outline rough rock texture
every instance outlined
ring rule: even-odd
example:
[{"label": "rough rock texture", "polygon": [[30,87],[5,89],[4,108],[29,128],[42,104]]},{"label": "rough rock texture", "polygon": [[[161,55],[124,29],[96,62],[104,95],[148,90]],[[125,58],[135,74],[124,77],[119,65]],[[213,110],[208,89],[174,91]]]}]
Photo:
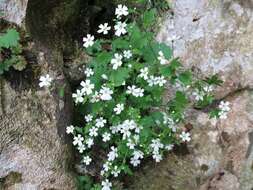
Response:
[{"label": "rough rock texture", "polygon": [[[71,123],[72,109],[71,91],[63,73],[63,62],[64,62],[62,49],[58,46],[50,46],[42,41],[35,31],[32,35],[34,42],[29,43],[29,47],[25,50],[28,63],[27,68],[21,72],[11,70],[0,78],[0,190],[7,190],[69,190],[76,189],[75,176],[72,171],[73,155],[71,144],[65,134],[66,126]],[[26,15],[25,6],[21,9],[22,1],[1,1],[0,6],[4,8],[4,14],[9,16],[4,18],[8,21],[19,25]],[[40,75],[49,74],[54,80],[52,88],[48,89],[44,88],[39,88],[38,84]],[[60,35],[47,37],[56,43],[54,44],[60,45],[56,41],[65,35]],[[64,87],[64,97],[59,96],[59,90]],[[34,31],[27,22],[20,27],[26,25],[29,31]],[[60,20],[67,24],[68,17]],[[30,18],[31,19],[36,19],[36,13]],[[62,25],[59,21],[58,26]],[[16,7],[19,11],[15,11]],[[46,23],[40,22],[42,25]]]},{"label": "rough rock texture", "polygon": [[[0,98],[1,96],[0,124],[0,188],[8,190],[15,189],[43,189],[68,190],[75,189],[75,182],[73,176],[70,171],[71,164],[71,156],[72,152],[66,140],[65,133],[65,126],[70,123],[71,115],[71,101],[68,87],[61,72],[53,70],[49,65],[53,62],[60,64],[60,59],[55,55],[51,55],[48,61],[41,52],[36,66],[41,67],[41,73],[48,73],[50,67],[50,74],[55,80],[55,86],[50,90],[38,88],[38,80],[34,81],[32,88],[23,89],[19,87],[21,81],[17,81],[18,85],[2,78]],[[65,97],[61,99],[58,95],[58,90],[57,86],[61,86],[65,84]]]},{"label": "rough rock texture", "polygon": [[156,165],[146,165],[143,171],[137,173],[134,178],[130,189],[139,190],[211,190],[253,190],[253,171],[252,167],[253,159],[253,103],[253,91],[251,90],[253,86],[253,80],[252,76],[253,68],[253,3],[251,0],[247,1],[226,0],[222,1],[216,0],[178,0],[172,2],[174,14],[174,17],[169,16],[165,20],[158,35],[158,40],[174,46],[174,56],[179,56],[184,64],[188,67],[192,68],[201,78],[208,75],[218,73],[225,82],[221,88],[217,89],[216,95],[217,99],[224,99],[230,101],[232,110],[229,114],[228,119],[221,121],[209,120],[207,114],[201,111],[191,110],[188,115],[188,120],[195,127],[192,131],[192,142],[188,145],[187,154],[181,155],[174,153],[170,155],[160,163]]},{"label": "rough rock texture", "polygon": [[165,42],[171,45],[172,44],[171,40],[174,39],[173,45],[174,49],[174,55],[181,57],[183,63],[187,66],[192,67],[201,75],[207,76],[211,74],[218,73],[226,83],[218,90],[217,97],[220,98],[238,89],[253,87],[253,77],[251,73],[253,72],[253,40],[252,36],[253,30],[253,5],[252,0],[245,0],[241,1],[231,0],[222,1],[216,0],[201,0],[179,0],[173,2],[173,8],[175,15],[170,19],[166,19],[158,36],[158,40]]},{"label": "rough rock texture", "polygon": [[2,17],[6,20],[10,22],[16,23],[17,25],[21,25],[24,20],[26,13],[27,4],[28,0],[1,0],[0,5],[0,10],[3,14]]}]

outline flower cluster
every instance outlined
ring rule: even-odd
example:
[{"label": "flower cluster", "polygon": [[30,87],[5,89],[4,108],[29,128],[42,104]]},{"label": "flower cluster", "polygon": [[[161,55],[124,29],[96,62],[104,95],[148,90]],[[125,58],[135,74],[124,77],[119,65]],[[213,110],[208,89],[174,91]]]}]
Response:
[{"label": "flower cluster", "polygon": [[[183,70],[177,59],[172,59],[171,50],[166,44],[156,42],[153,34],[141,31],[141,27],[136,24],[141,22],[126,23],[130,20],[125,17],[130,16],[128,8],[124,5],[118,5],[115,12],[116,17],[114,26],[109,26],[109,23],[100,24],[97,33],[107,35],[110,31],[114,29],[115,39],[112,40],[110,50],[102,48],[103,43],[109,43],[102,40],[95,40],[95,37],[90,34],[83,38],[83,45],[93,59],[84,72],[86,78],[80,83],[80,87],[71,95],[83,115],[83,127],[75,127],[71,125],[67,127],[66,133],[73,135],[73,144],[82,156],[82,160],[83,164],[88,165],[93,164],[92,149],[95,144],[103,149],[107,155],[101,168],[100,173],[103,180],[99,186],[103,190],[110,190],[112,187],[111,178],[119,176],[140,165],[142,160],[148,157],[152,157],[156,162],[160,162],[163,158],[164,152],[173,150],[174,145],[191,141],[191,134],[180,128],[178,124],[184,120],[184,113],[190,99],[184,89],[194,88],[194,84],[191,79],[189,72]],[[169,83],[182,86],[180,90],[176,91],[174,99],[164,102],[163,96],[166,91],[166,84]],[[203,101],[205,96],[196,87],[194,94],[196,101]],[[222,110],[221,117],[225,117],[224,115],[229,111],[227,103],[223,103],[219,108]],[[211,93],[213,87],[211,83],[203,91]],[[155,22],[151,20],[150,23]]]}]

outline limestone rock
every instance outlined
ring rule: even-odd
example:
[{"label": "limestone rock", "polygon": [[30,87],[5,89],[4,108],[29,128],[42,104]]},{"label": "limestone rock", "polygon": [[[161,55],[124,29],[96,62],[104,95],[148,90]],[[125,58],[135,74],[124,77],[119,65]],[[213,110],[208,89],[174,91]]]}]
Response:
[{"label": "limestone rock", "polygon": [[25,19],[26,11],[28,0],[1,0],[0,5],[0,11],[2,11],[3,15],[2,17],[6,20],[10,22],[14,23],[20,26],[24,20]]},{"label": "limestone rock", "polygon": [[201,1],[195,0],[179,0],[177,1],[173,1],[172,5],[174,13],[174,17],[165,20],[158,35],[158,40],[174,46],[174,56],[178,56],[182,59],[182,63],[189,67],[193,68],[201,77],[218,73],[224,81],[224,85],[218,89],[217,98],[221,98],[238,89],[253,87],[253,78],[251,73],[253,72],[253,40],[252,36],[253,30],[253,8],[252,1],[237,1],[233,0],[223,1],[211,0],[213,1],[205,0]]}]

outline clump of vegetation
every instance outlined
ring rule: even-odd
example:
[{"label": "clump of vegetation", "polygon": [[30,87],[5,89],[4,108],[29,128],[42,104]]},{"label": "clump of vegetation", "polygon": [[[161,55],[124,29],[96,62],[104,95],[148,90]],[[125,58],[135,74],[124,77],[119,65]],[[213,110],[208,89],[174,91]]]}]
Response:
[{"label": "clump of vegetation", "polygon": [[[113,189],[114,178],[120,178],[126,174],[131,175],[134,169],[139,166],[145,158],[153,158],[155,162],[160,162],[163,158],[164,154],[172,150],[174,146],[191,141],[191,135],[188,129],[179,127],[181,123],[185,123],[185,113],[190,107],[203,108],[213,103],[214,99],[213,92],[214,88],[222,83],[216,75],[202,80],[196,78],[190,70],[185,69],[178,58],[173,57],[171,48],[166,44],[157,42],[152,28],[156,24],[157,10],[153,8],[143,11],[135,8],[131,9],[120,3],[115,11],[114,27],[105,22],[100,24],[97,31],[101,36],[113,35],[112,39],[105,38],[97,39],[92,34],[88,34],[83,39],[83,45],[87,54],[92,58],[85,71],[85,77],[80,86],[72,96],[83,119],[77,126],[68,126],[66,132],[73,136],[73,144],[82,156],[82,164],[88,167],[92,165],[96,159],[96,153],[101,151],[105,153],[98,176],[91,180],[90,176],[79,176],[79,189],[88,190],[108,190]],[[210,117],[226,119],[230,103],[222,101],[217,109],[210,110]],[[41,77],[40,87],[49,87],[54,79],[47,75]],[[167,100],[163,96],[170,90],[175,94]]]},{"label": "clump of vegetation", "polygon": [[0,75],[4,74],[4,72],[8,71],[10,67],[12,67],[17,70],[23,70],[26,64],[26,62],[24,58],[21,54],[22,54],[22,49],[20,43],[19,44],[20,37],[19,33],[14,29],[8,29],[4,34],[0,36]]}]

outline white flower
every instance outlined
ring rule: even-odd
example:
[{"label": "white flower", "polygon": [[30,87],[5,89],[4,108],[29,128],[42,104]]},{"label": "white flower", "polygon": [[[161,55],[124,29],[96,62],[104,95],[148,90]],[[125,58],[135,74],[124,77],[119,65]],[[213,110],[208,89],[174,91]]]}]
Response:
[{"label": "white flower", "polygon": [[120,3],[116,9],[115,14],[119,20],[120,17],[121,19],[121,16],[127,16],[129,14],[128,9],[125,5],[122,5]]},{"label": "white flower", "polygon": [[108,79],[107,75],[103,74],[101,76],[104,80],[108,80]]},{"label": "white flower", "polygon": [[198,90],[192,93],[192,94],[195,98],[196,101],[203,101],[205,93],[204,95],[204,92]]},{"label": "white flower", "polygon": [[89,77],[93,75],[94,73],[92,69],[91,68],[87,68],[85,71],[86,76]]},{"label": "white flower", "polygon": [[157,85],[161,87],[165,85],[164,84],[168,81],[166,81],[164,76],[162,76],[156,77],[152,75],[153,76],[149,76],[151,77],[147,80],[149,86],[151,86],[151,87],[155,85]]},{"label": "white flower", "polygon": [[134,142],[133,144],[133,141],[129,139],[128,140],[128,141],[126,145],[128,145],[126,146],[130,148],[129,149],[133,150],[135,147],[136,146]]},{"label": "white flower", "polygon": [[41,87],[49,87],[51,85],[52,79],[47,73],[45,76],[41,76],[39,80],[40,80],[39,85]]},{"label": "white flower", "polygon": [[152,74],[152,77],[151,75],[147,81],[149,86],[151,86],[151,87],[155,85],[156,83],[156,79]]},{"label": "white flower", "polygon": [[159,76],[161,77],[156,77],[156,84],[160,86],[160,87],[164,86],[164,83],[165,85],[167,81],[166,81],[164,76]]},{"label": "white flower", "polygon": [[118,152],[117,147],[116,149],[113,145],[111,148],[111,150],[108,154],[108,161],[114,161],[118,156],[117,150]]},{"label": "white flower", "polygon": [[91,103],[99,102],[100,98],[100,94],[96,91],[95,92],[92,96],[90,102],[91,100]]},{"label": "white flower", "polygon": [[112,96],[110,96],[114,93],[113,92],[110,88],[103,86],[99,93],[100,93],[100,99],[103,100],[107,101],[112,99]]},{"label": "white flower", "polygon": [[107,178],[106,180],[102,181],[102,185],[101,183],[102,186],[102,189],[100,190],[111,190],[112,184]]},{"label": "white flower", "polygon": [[128,86],[127,89],[126,93],[129,94],[131,94],[136,97],[140,97],[144,96],[144,89],[138,88],[134,85],[130,86]]},{"label": "white flower", "polygon": [[115,134],[119,132],[121,128],[120,129],[121,125],[117,125],[115,126],[111,126],[110,129],[113,135],[114,134]]},{"label": "white flower", "polygon": [[229,112],[230,110],[230,106],[229,108],[230,103],[228,102],[221,101],[219,105],[219,108],[224,112]]},{"label": "white flower", "polygon": [[191,140],[190,133],[187,132],[187,134],[184,130],[179,136],[182,140],[184,142],[189,142]]},{"label": "white flower", "polygon": [[103,142],[106,142],[110,140],[111,138],[111,134],[107,132],[106,132],[102,135],[103,139],[102,138]]},{"label": "white flower", "polygon": [[114,57],[111,61],[111,63],[113,67],[114,70],[117,70],[118,68],[119,67],[123,64],[122,59],[123,58],[121,54],[116,53],[115,52]]},{"label": "white flower", "polygon": [[[103,164],[103,168],[101,172],[101,173],[108,172],[110,168],[111,164],[110,162],[107,162]],[[103,174],[102,173],[102,175],[103,175]]]},{"label": "white flower", "polygon": [[80,84],[83,88],[81,90],[83,94],[90,95],[91,94],[93,89],[94,89],[94,83],[93,85],[89,79],[88,79],[84,82],[83,80]]},{"label": "white flower", "polygon": [[120,173],[120,168],[119,170],[118,166],[114,166],[113,171],[112,169],[111,173],[114,177],[118,177],[118,176]]},{"label": "white flower", "polygon": [[67,125],[66,132],[68,134],[73,134],[74,130],[74,126],[72,125],[68,126]]},{"label": "white flower", "polygon": [[93,117],[91,114],[89,114],[85,116],[85,121],[88,123],[92,121]]},{"label": "white flower", "polygon": [[203,88],[205,92],[209,93],[213,91],[214,89],[215,88],[211,85],[207,85],[209,86],[206,86]]},{"label": "white flower", "polygon": [[77,149],[79,150],[79,153],[83,153],[84,151],[85,149],[86,151],[86,148],[84,144],[79,144]]},{"label": "white flower", "polygon": [[94,145],[94,140],[92,138],[88,138],[85,142],[85,143],[89,149],[90,148],[91,148],[92,145]]},{"label": "white flower", "polygon": [[148,78],[148,76],[149,70],[148,72],[148,67],[145,67],[140,70],[140,74],[138,76],[144,79],[145,80],[149,79]]},{"label": "white flower", "polygon": [[84,101],[83,94],[81,91],[82,90],[77,90],[77,92],[72,94],[72,98],[76,99],[75,100],[75,103],[82,103]]},{"label": "white flower", "polygon": [[127,24],[124,22],[117,22],[115,26],[114,27],[115,31],[115,35],[118,36],[120,36],[126,34],[127,32],[126,28]]},{"label": "white flower", "polygon": [[156,162],[160,162],[162,159],[162,155],[158,153],[156,153],[152,155],[153,158]]},{"label": "white flower", "polygon": [[78,146],[82,145],[82,141],[85,139],[79,134],[77,134],[79,135],[74,137],[73,145],[80,145]]},{"label": "white flower", "polygon": [[157,153],[158,154],[159,153],[159,149],[165,148],[164,147],[164,146],[160,141],[160,139],[154,139],[150,142],[152,142],[150,145],[150,146],[153,150],[153,153]]},{"label": "white flower", "polygon": [[89,136],[94,137],[98,136],[98,129],[99,128],[93,127],[89,129]]},{"label": "white flower", "polygon": [[86,48],[87,48],[93,45],[94,43],[94,38],[95,40],[94,36],[93,36],[89,34],[88,33],[86,37],[83,37],[83,42],[84,42],[83,46]]},{"label": "white flower", "polygon": [[158,54],[159,54],[158,59],[159,60],[161,65],[163,65],[167,64],[168,61],[166,59],[162,51],[159,51]]},{"label": "white flower", "polygon": [[219,113],[219,118],[222,119],[227,119],[227,116],[228,112],[232,109],[229,107],[230,103],[228,102],[221,101],[219,105],[220,112]]},{"label": "white flower", "polygon": [[100,24],[99,26],[99,30],[96,32],[101,33],[105,34],[104,35],[108,34],[108,32],[111,28],[112,27],[108,26],[108,23],[103,23],[105,24]]},{"label": "white flower", "polygon": [[91,163],[92,159],[88,156],[84,156],[83,159],[83,163],[86,163],[84,164],[89,165]]},{"label": "white flower", "polygon": [[132,56],[132,54],[130,50],[124,50],[123,52],[123,56],[128,59],[130,59]]},{"label": "white flower", "polygon": [[166,145],[165,148],[168,152],[169,151],[173,149],[174,147],[174,145],[172,144],[168,144],[170,145]]},{"label": "white flower", "polygon": [[114,107],[114,111],[118,116],[124,109],[124,104],[117,104],[115,108]]},{"label": "white flower", "polygon": [[138,166],[140,164],[140,160],[144,158],[144,153],[143,152],[139,150],[135,150],[133,153],[133,157],[131,157],[130,162],[134,167]]},{"label": "white flower", "polygon": [[180,36],[179,36],[175,34],[174,34],[169,37],[167,39],[168,42],[172,42],[177,40],[180,39]]},{"label": "white flower", "polygon": [[104,127],[107,122],[103,117],[101,117],[97,119],[96,119],[95,123],[96,122],[95,126],[96,124],[96,127],[100,128]]}]

